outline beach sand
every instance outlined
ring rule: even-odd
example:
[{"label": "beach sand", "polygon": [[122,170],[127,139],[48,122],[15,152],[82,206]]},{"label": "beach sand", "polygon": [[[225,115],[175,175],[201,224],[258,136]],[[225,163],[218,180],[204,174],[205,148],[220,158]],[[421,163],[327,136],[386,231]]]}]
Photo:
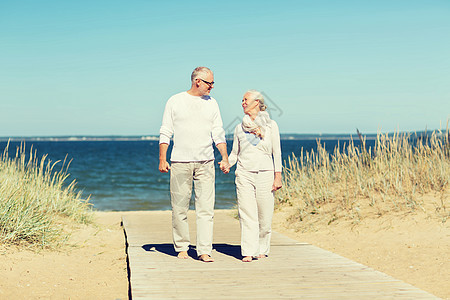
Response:
[{"label": "beach sand", "polygon": [[[356,224],[351,221],[333,221],[333,226],[325,225],[310,226],[308,230],[302,230],[303,223],[292,229],[286,228],[286,218],[291,213],[288,209],[276,210],[274,218],[274,229],[300,241],[312,244],[334,252],[388,274],[420,288],[442,298],[450,298],[450,291],[448,287],[450,266],[449,262],[450,234],[449,225],[438,218],[425,213],[401,214],[389,214],[376,218],[366,217]],[[96,226],[79,226],[74,229],[70,242],[77,245],[58,251],[43,250],[38,253],[14,248],[0,248],[0,299],[128,299],[128,284],[124,234],[120,224],[122,214],[118,212],[95,212]]]},{"label": "beach sand", "polygon": [[305,220],[294,225],[286,221],[296,208],[283,207],[274,214],[273,229],[302,242],[306,242],[338,254],[382,272],[422,289],[444,299],[450,299],[450,224],[442,214],[436,214],[431,207],[426,212],[419,210],[412,212],[390,212],[379,216],[362,213],[360,220],[343,220],[339,219],[329,224],[325,222],[315,222],[311,220]]},{"label": "beach sand", "polygon": [[68,246],[58,251],[44,250],[37,252],[29,250],[20,250],[14,247],[0,247],[0,299],[128,299],[128,283],[124,233],[121,225],[121,213],[113,212],[95,212],[95,225],[74,227],[69,243],[73,246]]}]

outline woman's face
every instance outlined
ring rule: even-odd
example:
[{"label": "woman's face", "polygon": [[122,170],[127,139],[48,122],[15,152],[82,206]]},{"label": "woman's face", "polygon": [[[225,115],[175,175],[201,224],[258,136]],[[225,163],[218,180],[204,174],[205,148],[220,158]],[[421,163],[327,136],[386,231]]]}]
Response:
[{"label": "woman's face", "polygon": [[242,101],[242,106],[245,114],[248,114],[254,110],[259,111],[259,100],[255,100],[253,96],[249,93],[246,93],[243,98]]}]

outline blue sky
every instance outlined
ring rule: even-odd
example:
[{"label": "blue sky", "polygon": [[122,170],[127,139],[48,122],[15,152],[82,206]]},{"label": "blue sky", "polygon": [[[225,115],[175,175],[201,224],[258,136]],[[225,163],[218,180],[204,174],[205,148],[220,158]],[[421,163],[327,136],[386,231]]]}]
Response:
[{"label": "blue sky", "polygon": [[272,115],[283,133],[354,133],[357,127],[364,133],[419,130],[445,127],[450,114],[450,1],[379,0],[373,1],[204,1],[18,1],[0,1],[0,136],[105,135],[141,135],[158,134],[165,102],[173,94],[189,89],[191,71],[198,65],[208,66],[214,71],[216,84],[211,94],[218,100],[225,128],[243,114],[239,103],[247,89],[259,89],[267,95],[273,108]]}]

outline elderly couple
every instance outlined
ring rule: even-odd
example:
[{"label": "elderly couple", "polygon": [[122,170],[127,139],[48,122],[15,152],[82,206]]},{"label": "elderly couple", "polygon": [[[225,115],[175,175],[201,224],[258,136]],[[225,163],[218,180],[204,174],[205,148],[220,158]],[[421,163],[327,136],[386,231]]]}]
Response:
[{"label": "elderly couple", "polygon": [[[187,218],[193,183],[194,185],[197,234],[196,250],[199,261],[212,262],[213,220],[215,196],[215,175],[213,141],[222,156],[222,160],[219,164],[222,171],[226,174],[236,162],[236,185],[239,217],[241,229],[241,247],[242,261],[249,262],[254,259],[267,257],[270,248],[271,226],[274,204],[273,192],[281,187],[281,153],[279,132],[277,123],[269,118],[263,96],[253,89],[245,93],[242,102],[244,113],[243,122],[235,127],[232,151],[228,158],[224,129],[218,105],[215,99],[208,95],[214,86],[214,76],[212,71],[205,67],[198,67],[191,73],[191,89],[172,96],[166,103],[160,134],[159,171],[165,173],[170,171],[170,187],[172,211],[173,243],[179,259],[187,259],[190,242]],[[173,147],[171,155],[171,166],[167,161],[167,149],[173,136]]]}]

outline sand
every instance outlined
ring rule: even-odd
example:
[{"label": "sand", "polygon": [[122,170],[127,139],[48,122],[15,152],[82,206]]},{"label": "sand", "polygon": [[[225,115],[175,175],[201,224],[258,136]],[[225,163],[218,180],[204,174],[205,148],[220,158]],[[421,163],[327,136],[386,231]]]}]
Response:
[{"label": "sand", "polygon": [[292,212],[289,208],[284,208],[275,212],[273,224],[275,230],[299,241],[306,242],[338,254],[373,268],[424,290],[444,299],[450,299],[450,225],[446,218],[431,212],[416,211],[412,213],[394,212],[377,217],[368,215],[359,220],[337,220],[328,225],[327,223],[300,222],[295,225],[285,221]]},{"label": "sand", "polygon": [[[388,274],[420,288],[442,298],[450,298],[450,290],[447,285],[450,280],[449,250],[450,246],[450,231],[448,222],[429,214],[421,212],[410,214],[394,213],[375,218],[366,217],[357,223],[351,221],[339,220],[330,225],[310,226],[305,231],[303,224],[299,223],[293,228],[287,228],[286,217],[292,212],[286,209],[276,211],[274,218],[274,229],[300,241],[312,244],[334,252]],[[98,226],[80,226],[75,229],[70,241],[77,246],[67,247],[60,251],[45,250],[38,253],[27,250],[20,250],[14,247],[0,248],[0,299],[128,299],[128,282],[124,234],[120,224],[121,212],[97,212],[95,215]]]},{"label": "sand", "polygon": [[121,225],[121,214],[113,212],[96,212],[95,217],[96,226],[76,226],[69,241],[72,246],[68,246],[58,251],[42,250],[38,252],[27,250],[21,250],[14,247],[0,247],[0,299],[128,299],[128,283],[124,233]]}]

